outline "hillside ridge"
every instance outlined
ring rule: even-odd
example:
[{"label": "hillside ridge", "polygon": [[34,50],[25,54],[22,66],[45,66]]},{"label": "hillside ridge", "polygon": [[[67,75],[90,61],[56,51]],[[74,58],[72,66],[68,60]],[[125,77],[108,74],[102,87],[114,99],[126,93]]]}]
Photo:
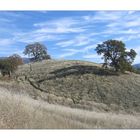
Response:
[{"label": "hillside ridge", "polygon": [[124,110],[129,112],[134,111],[140,111],[140,75],[133,73],[120,74],[120,76],[112,71],[106,70],[101,67],[101,64],[91,63],[93,62],[80,61],[70,60],[72,61],[65,60],[61,60],[57,61],[53,60],[49,60],[45,61],[28,64],[19,67],[18,71],[16,73],[18,81],[24,83],[29,82],[36,88],[40,90],[39,96],[43,99],[51,103],[65,105],[73,107],[83,108],[91,110],[97,109],[101,109],[105,111],[113,110],[115,111]]}]

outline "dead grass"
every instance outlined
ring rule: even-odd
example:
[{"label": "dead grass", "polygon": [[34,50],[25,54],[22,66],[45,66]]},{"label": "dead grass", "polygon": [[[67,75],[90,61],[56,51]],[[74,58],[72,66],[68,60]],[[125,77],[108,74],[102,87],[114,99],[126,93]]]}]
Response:
[{"label": "dead grass", "polygon": [[[17,78],[20,83],[25,83],[29,80],[32,85],[39,90],[42,91],[40,94],[44,100],[46,100],[50,103],[56,103],[73,107],[83,108],[91,110],[95,110],[95,102],[101,112],[102,110],[107,111],[113,110],[115,111],[124,110],[130,113],[137,111],[140,112],[140,75],[132,73],[129,73],[118,75],[115,74],[110,71],[105,70],[101,68],[101,65],[90,62],[82,61],[58,61],[51,60],[35,63],[31,63],[32,71],[30,71],[30,65],[28,64],[21,66],[18,70],[16,74],[18,78]],[[105,106],[101,106],[102,103]]]},{"label": "dead grass", "polygon": [[0,87],[0,128],[6,128],[10,129],[21,128],[21,129],[26,128],[30,129],[31,128],[53,128],[57,129],[62,128],[72,129],[83,128],[140,128],[140,118],[139,114],[132,115],[124,114],[107,113],[101,112],[89,111],[78,109],[74,109],[67,107],[56,105],[50,104],[41,100],[35,100],[31,98],[25,94],[23,96],[22,92],[26,92],[24,91],[19,91],[22,93],[12,91],[3,87]]}]

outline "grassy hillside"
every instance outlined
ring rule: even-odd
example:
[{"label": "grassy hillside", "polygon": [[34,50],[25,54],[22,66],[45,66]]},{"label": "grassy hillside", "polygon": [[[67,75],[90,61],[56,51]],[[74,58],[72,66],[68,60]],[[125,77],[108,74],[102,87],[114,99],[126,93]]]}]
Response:
[{"label": "grassy hillside", "polygon": [[[51,60],[29,64],[26,64],[20,67],[16,73],[16,76],[19,83],[27,86],[32,85],[36,91],[31,95],[36,99],[41,99],[50,103],[58,104],[85,109],[100,111],[105,111],[103,112],[110,111],[126,111],[130,113],[137,111],[138,113],[140,110],[140,75],[132,73],[129,73],[118,75],[115,73],[101,68],[101,65],[89,62],[83,61],[58,61]],[[30,89],[29,87],[25,89]]]},{"label": "grassy hillside", "polygon": [[125,114],[105,113],[103,112],[89,111],[78,109],[73,109],[71,108],[58,105],[48,104],[48,103],[41,100],[35,100],[30,97],[26,91],[27,90],[23,90],[23,87],[16,87],[16,85],[14,82],[8,83],[10,82],[0,82],[0,128],[6,128],[10,129],[17,128],[57,128],[74,128],[72,129],[81,128],[140,128],[140,118],[139,114],[131,115]]}]

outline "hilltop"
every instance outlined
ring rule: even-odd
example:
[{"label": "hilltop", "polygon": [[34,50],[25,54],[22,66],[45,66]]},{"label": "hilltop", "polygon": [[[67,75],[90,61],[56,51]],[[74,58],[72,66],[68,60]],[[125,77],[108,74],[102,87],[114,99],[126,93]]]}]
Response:
[{"label": "hilltop", "polygon": [[[19,83],[27,87],[31,86],[34,90],[34,92],[31,96],[35,99],[40,99],[47,102],[55,104],[59,104],[75,108],[79,108],[91,110],[102,111],[106,112],[110,111],[121,112],[127,112],[131,113],[140,111],[140,75],[133,73],[128,73],[118,75],[112,71],[106,70],[102,68],[100,64],[90,62],[82,61],[64,61],[48,60],[45,61],[27,64],[20,66],[16,73],[16,76]],[[27,90],[30,88],[26,88]]]}]

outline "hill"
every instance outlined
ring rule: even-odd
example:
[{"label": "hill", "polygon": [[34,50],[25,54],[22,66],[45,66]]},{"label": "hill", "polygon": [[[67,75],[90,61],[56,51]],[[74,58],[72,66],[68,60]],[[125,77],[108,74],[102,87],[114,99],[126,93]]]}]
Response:
[{"label": "hill", "polygon": [[140,112],[140,75],[132,73],[127,73],[118,75],[112,71],[106,70],[102,68],[100,64],[90,62],[82,61],[61,61],[49,60],[45,61],[27,64],[20,66],[16,74],[17,79],[20,84],[26,86],[26,90],[30,90],[29,85],[34,89],[34,92],[31,96],[35,99],[40,99],[47,102],[55,104],[59,104],[75,108],[79,108],[106,112],[110,111],[131,113],[136,112]]},{"label": "hill", "polygon": [[136,68],[140,69],[140,64],[137,64],[133,65],[134,68]]},{"label": "hill", "polygon": [[[57,105],[49,104],[45,101],[39,100],[35,100],[30,97],[27,92],[20,87],[17,87],[16,84],[7,82],[0,82],[0,128],[3,129],[7,128],[8,129],[32,129],[49,128],[53,128],[57,129],[62,128],[74,129],[81,128],[131,128],[140,128],[140,117],[138,114],[132,115],[134,114],[128,115],[130,114],[117,114],[110,112],[102,112],[90,111],[79,109],[73,109],[68,107]],[[31,89],[30,92],[31,94]]]},{"label": "hill", "polygon": [[22,59],[25,64],[29,63],[30,61],[30,59],[29,58],[25,58],[23,57]]}]

